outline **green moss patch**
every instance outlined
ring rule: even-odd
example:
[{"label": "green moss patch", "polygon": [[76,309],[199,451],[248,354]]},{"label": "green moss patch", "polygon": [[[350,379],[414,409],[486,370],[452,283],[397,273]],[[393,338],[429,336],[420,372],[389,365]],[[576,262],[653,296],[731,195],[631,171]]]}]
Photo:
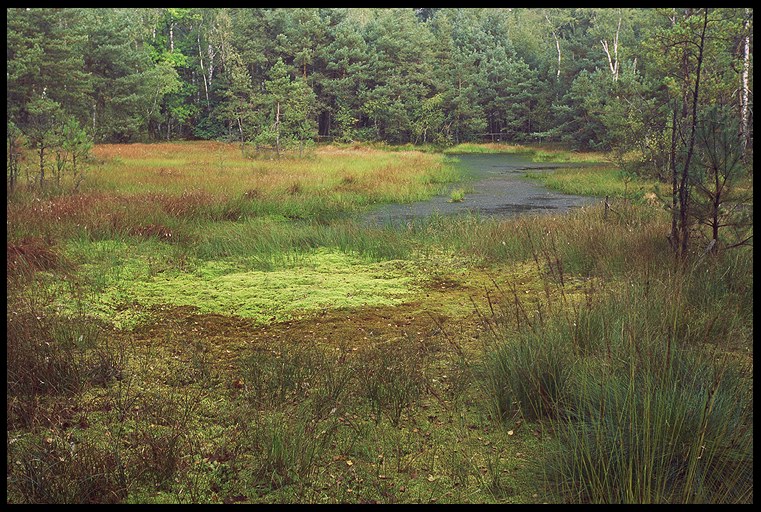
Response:
[{"label": "green moss patch", "polygon": [[140,320],[139,310],[162,304],[196,307],[199,313],[215,313],[238,316],[251,319],[258,323],[287,320],[303,312],[312,312],[327,308],[345,308],[399,304],[413,291],[414,278],[406,263],[399,261],[368,263],[359,258],[342,253],[320,249],[305,256],[303,264],[271,271],[246,270],[244,262],[198,262],[194,270],[185,272],[172,270],[135,280],[115,282],[104,287],[92,306],[96,315],[112,321],[116,327],[129,328]]}]

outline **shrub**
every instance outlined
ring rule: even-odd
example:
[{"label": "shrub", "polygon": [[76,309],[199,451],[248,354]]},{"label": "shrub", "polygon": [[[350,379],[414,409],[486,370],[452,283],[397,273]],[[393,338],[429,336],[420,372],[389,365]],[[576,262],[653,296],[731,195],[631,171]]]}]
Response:
[{"label": "shrub", "polygon": [[58,433],[52,433],[41,438],[35,437],[15,442],[7,455],[12,462],[8,477],[9,486],[8,503],[49,504],[104,504],[121,502],[126,498],[127,490],[123,477],[123,470],[118,459],[114,454],[89,440],[75,442]]},{"label": "shrub", "polygon": [[360,381],[360,394],[368,400],[377,424],[381,419],[382,415],[386,415],[393,425],[399,425],[402,413],[418,399],[427,384],[425,374],[426,352],[421,343],[414,343],[414,340],[405,340],[404,344],[388,343],[376,346],[361,355],[360,366],[363,372],[363,377]]}]

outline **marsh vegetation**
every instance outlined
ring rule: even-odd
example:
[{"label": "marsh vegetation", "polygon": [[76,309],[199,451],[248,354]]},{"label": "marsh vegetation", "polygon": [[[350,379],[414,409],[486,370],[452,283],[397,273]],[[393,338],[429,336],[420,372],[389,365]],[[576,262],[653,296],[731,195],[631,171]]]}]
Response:
[{"label": "marsh vegetation", "polygon": [[455,161],[433,153],[376,150],[366,147],[321,147],[307,157],[274,160],[243,158],[235,145],[185,143],[94,147],[91,174],[78,194],[17,194],[8,202],[7,437],[9,502],[214,503],[343,503],[752,502],[752,249],[742,247],[675,267],[668,241],[668,212],[635,199],[615,201],[618,214],[606,216],[601,202],[564,214],[498,218],[433,216],[400,226],[368,227],[357,222],[356,214],[378,202],[418,200],[442,192],[459,178]]},{"label": "marsh vegetation", "polygon": [[11,8],[7,8],[6,222],[7,504],[88,503],[401,503],[725,504],[753,502],[753,9],[734,7],[702,8]]}]

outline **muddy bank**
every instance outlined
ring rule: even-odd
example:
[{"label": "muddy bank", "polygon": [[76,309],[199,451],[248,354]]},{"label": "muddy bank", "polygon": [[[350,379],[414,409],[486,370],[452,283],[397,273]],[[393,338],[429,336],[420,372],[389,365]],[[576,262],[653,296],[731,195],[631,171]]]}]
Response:
[{"label": "muddy bank", "polygon": [[[571,195],[549,190],[536,181],[525,177],[526,172],[550,172],[554,169],[588,165],[582,164],[532,162],[527,155],[513,154],[467,154],[457,156],[465,178],[461,183],[452,184],[446,194],[427,201],[405,204],[391,204],[383,205],[364,216],[363,220],[369,224],[397,224],[434,215],[476,214],[482,216],[510,216],[529,213],[560,213],[599,201],[599,198]],[[452,202],[448,192],[455,189],[465,189],[466,193],[463,202]]]}]

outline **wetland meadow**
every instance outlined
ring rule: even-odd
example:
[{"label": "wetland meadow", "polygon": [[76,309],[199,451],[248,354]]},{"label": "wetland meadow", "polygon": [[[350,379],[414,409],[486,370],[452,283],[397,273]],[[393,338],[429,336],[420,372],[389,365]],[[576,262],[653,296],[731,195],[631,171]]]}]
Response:
[{"label": "wetland meadow", "polygon": [[7,499],[9,503],[405,503],[752,502],[752,246],[710,254],[677,266],[667,238],[672,218],[663,206],[644,200],[658,185],[628,177],[602,153],[498,144],[464,145],[445,151],[364,144],[319,145],[305,154],[276,157],[225,143],[196,141],[146,144],[96,144],[87,177],[77,192],[38,194],[19,189],[7,202]]}]

